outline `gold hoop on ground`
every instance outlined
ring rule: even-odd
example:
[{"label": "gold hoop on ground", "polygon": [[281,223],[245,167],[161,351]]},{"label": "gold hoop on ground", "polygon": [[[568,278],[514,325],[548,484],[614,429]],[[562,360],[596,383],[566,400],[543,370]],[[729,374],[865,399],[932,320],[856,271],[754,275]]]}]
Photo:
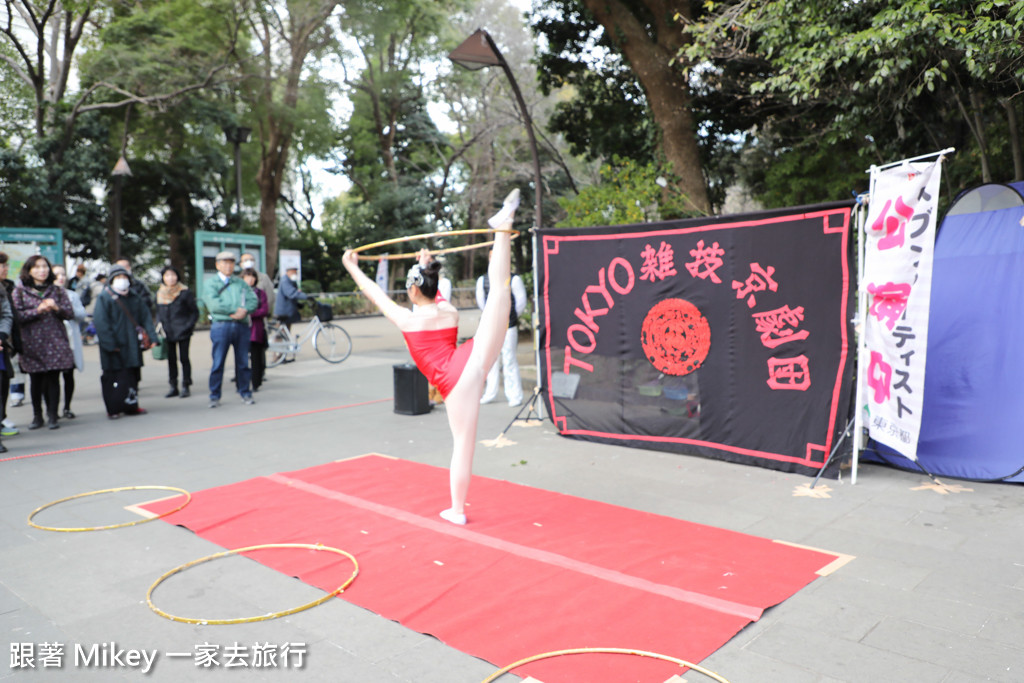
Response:
[{"label": "gold hoop on ground", "polygon": [[[359,259],[368,260],[394,260],[417,257],[417,252],[412,252],[393,254],[371,255],[362,255],[361,252],[388,245],[432,238],[480,234],[511,233],[513,240],[521,233],[517,230],[504,230],[486,228],[482,229],[471,229],[434,232],[395,238],[379,241],[352,249]],[[436,255],[470,250],[492,245],[494,240],[484,242],[446,248],[437,251],[432,250],[431,254]]]},{"label": "gold hoop on ground", "polygon": [[576,648],[549,652],[532,656],[518,661],[496,672],[481,683],[490,683],[498,678],[514,669],[539,660],[565,655],[588,654],[622,654],[653,658],[675,663],[711,678],[720,683],[730,683],[726,679],[717,674],[698,665],[684,660],[661,654],[639,650],[618,648]]},{"label": "gold hoop on ground", "polygon": [[[159,615],[173,621],[185,623],[205,625],[224,625],[250,623],[269,620],[297,613],[319,605],[341,593],[355,580],[359,570],[358,564],[354,556],[343,550],[318,544],[278,543],[251,546],[230,550],[201,558],[184,564],[165,573],[152,584],[147,593],[147,602],[150,608]],[[175,616],[160,609],[152,602],[152,594],[157,587],[169,577],[186,569],[215,559],[261,549],[303,549],[332,552],[348,558],[353,564],[353,572],[345,582],[330,593],[311,602],[286,610],[257,616],[226,619],[204,619]]]},{"label": "gold hoop on ground", "polygon": [[[62,532],[78,532],[104,530],[126,527],[153,521],[169,515],[182,509],[191,502],[192,496],[187,490],[175,487],[153,485],[151,486],[134,486],[105,489],[78,494],[60,499],[37,508],[28,516],[28,524],[33,527],[44,530]],[[154,516],[123,523],[90,527],[53,527],[36,524],[31,520],[41,511],[64,502],[80,498],[97,495],[131,490],[163,490],[176,492],[186,496],[186,500],[179,506]]]}]

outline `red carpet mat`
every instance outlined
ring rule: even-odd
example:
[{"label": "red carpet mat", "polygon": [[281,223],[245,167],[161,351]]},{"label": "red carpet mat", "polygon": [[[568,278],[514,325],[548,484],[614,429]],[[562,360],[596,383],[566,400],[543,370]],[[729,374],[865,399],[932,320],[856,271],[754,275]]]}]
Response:
[{"label": "red carpet mat", "polygon": [[[267,543],[321,543],[351,552],[360,563],[360,574],[342,598],[501,667],[537,653],[580,647],[627,648],[655,652],[698,663],[750,622],[812,581],[837,555],[497,480],[474,476],[468,526],[459,527],[441,520],[436,514],[448,506],[448,470],[374,455],[258,478],[199,492],[185,509],[164,518],[228,549]],[[547,659],[517,669],[514,674],[535,677],[544,683],[626,681],[661,683],[681,670],[670,662],[608,653]],[[258,553],[259,562],[330,592],[351,570],[345,559],[329,553],[290,552]],[[157,513],[175,506],[173,498],[144,506]]]}]

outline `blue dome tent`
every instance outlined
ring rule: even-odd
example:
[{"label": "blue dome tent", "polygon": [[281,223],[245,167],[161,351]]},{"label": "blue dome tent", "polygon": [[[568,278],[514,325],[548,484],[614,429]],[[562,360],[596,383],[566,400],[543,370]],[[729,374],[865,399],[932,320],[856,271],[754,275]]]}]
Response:
[{"label": "blue dome tent", "polygon": [[[917,454],[920,465],[931,474],[980,481],[1024,482],[1024,182],[1004,184],[987,184],[966,191],[956,199],[940,225],[935,247],[921,431]],[[890,449],[871,440],[862,461],[883,461],[903,469],[918,471],[919,467]]]}]

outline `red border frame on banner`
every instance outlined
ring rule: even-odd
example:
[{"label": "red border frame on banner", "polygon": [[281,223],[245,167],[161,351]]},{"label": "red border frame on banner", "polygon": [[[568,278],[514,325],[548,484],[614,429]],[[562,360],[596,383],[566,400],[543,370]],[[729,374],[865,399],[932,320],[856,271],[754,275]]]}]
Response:
[{"label": "red border frame on banner", "polygon": [[[839,321],[842,349],[833,388],[828,428],[823,444],[806,443],[806,456],[801,458],[779,453],[760,451],[727,444],[680,437],[664,437],[604,432],[586,429],[570,429],[567,425],[567,417],[558,413],[552,390],[552,365],[550,335],[551,328],[550,279],[545,277],[540,295],[543,300],[546,339],[541,349],[546,361],[544,390],[547,396],[552,421],[563,435],[658,443],[673,443],[726,451],[749,457],[796,464],[821,470],[833,446],[840,410],[846,410],[846,406],[839,406],[842,385],[851,351],[848,332],[850,293],[850,265],[847,258],[849,247],[851,212],[850,207],[822,210],[798,211],[765,217],[687,227],[584,235],[572,234],[561,236],[547,232],[541,235],[541,255],[544,260],[544,273],[551,272],[550,256],[558,254],[560,242],[616,240],[710,232],[822,217],[824,234],[839,233],[842,243],[842,292]],[[841,225],[829,225],[829,216],[845,214]],[[821,453],[821,461],[812,459],[813,453]]]}]

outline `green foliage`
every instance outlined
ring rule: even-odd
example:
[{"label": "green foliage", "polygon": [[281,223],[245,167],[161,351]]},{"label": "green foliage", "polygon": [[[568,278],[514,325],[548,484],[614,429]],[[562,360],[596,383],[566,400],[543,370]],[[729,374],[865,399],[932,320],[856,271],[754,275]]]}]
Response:
[{"label": "green foliage", "polygon": [[617,155],[643,162],[653,159],[657,152],[658,132],[648,108],[645,94],[636,77],[608,36],[581,3],[574,0],[547,0],[530,16],[531,28],[536,35],[544,37],[537,54],[539,84],[543,93],[548,94],[566,85],[571,86],[571,96],[558,102],[548,123],[549,131],[564,134],[573,154],[593,160]]},{"label": "green foliage", "polygon": [[[600,170],[601,183],[583,188],[578,196],[561,199],[559,203],[568,215],[557,227],[576,227],[632,224],[664,220],[692,215],[686,208],[685,197],[675,189],[677,185],[670,174],[653,163],[640,164],[632,160],[615,156],[611,163],[603,165]],[[664,187],[657,181],[660,177],[664,182]]]},{"label": "green foliage", "polygon": [[867,189],[869,177],[864,171],[864,165],[870,163],[860,156],[854,144],[847,143],[829,147],[807,147],[776,151],[765,145],[753,146],[741,160],[740,177],[747,188],[768,208],[776,208],[805,205],[852,198]]},{"label": "green foliage", "polygon": [[206,80],[211,71],[224,63],[230,43],[230,36],[225,34],[227,21],[235,11],[235,3],[231,0],[146,0],[129,4],[115,4],[112,18],[99,32],[99,49],[94,49],[83,55],[80,62],[85,86],[101,81],[143,96],[165,93]]},{"label": "green foliage", "polygon": [[324,290],[320,282],[310,278],[303,278],[300,283],[300,290],[309,295],[321,294]]},{"label": "green foliage", "polygon": [[[836,3],[830,0],[769,0],[757,3],[716,3],[716,14],[690,28],[694,41],[685,54],[691,59],[711,53],[726,54],[736,62],[763,61],[768,67],[762,76],[746,83],[747,96],[762,103],[763,108],[791,114],[762,117],[757,133],[765,162],[781,164],[776,173],[765,173],[765,180],[774,184],[761,196],[788,202],[803,191],[772,182],[795,179],[794,159],[806,159],[803,177],[823,177],[830,183],[852,174],[855,166],[867,167],[952,146],[959,150],[945,169],[947,195],[982,181],[985,168],[996,181],[1014,177],[1010,148],[1021,141],[1011,139],[1004,102],[1013,103],[1024,87],[1024,4],[1002,1],[934,0],[930,2],[893,0]],[[1020,104],[1011,104],[1018,119]],[[836,163],[826,162],[830,152]]]},{"label": "green foliage", "polygon": [[405,235],[434,232],[440,227],[439,218],[445,211],[437,206],[436,195],[438,148],[448,148],[450,142],[437,128],[427,112],[427,101],[421,83],[420,60],[428,56],[440,56],[440,47],[430,32],[441,32],[449,23],[446,13],[459,3],[418,1],[399,4],[382,13],[377,3],[356,2],[345,6],[351,29],[367,62],[357,78],[349,80],[352,112],[338,141],[338,152],[344,159],[341,167],[354,186],[342,212],[331,209],[331,219],[336,221],[349,244],[360,244]]},{"label": "green foliage", "polygon": [[105,147],[108,130],[100,115],[88,115],[81,118],[77,136],[58,162],[45,163],[54,147],[63,144],[59,139],[49,138],[35,140],[19,149],[14,149],[0,142],[0,205],[3,209],[3,222],[6,227],[62,227],[72,256],[95,256],[105,253],[107,213],[106,207],[98,203],[93,194],[94,187],[107,183],[110,166]]}]

